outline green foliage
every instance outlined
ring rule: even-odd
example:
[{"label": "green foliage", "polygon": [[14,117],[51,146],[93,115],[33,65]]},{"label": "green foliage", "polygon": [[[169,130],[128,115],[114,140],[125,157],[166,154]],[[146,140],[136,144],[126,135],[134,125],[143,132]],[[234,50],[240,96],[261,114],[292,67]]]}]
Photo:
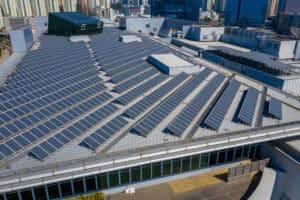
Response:
[{"label": "green foliage", "polygon": [[86,194],[88,195],[83,195],[76,197],[69,198],[66,200],[104,200],[105,198],[105,196],[103,192],[94,192],[96,193]]}]

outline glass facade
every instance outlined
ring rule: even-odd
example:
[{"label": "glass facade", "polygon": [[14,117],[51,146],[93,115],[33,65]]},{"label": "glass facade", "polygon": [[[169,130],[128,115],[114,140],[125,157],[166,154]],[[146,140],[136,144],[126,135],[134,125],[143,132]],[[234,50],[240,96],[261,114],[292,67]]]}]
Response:
[{"label": "glass facade", "polygon": [[202,1],[200,0],[151,0],[151,15],[154,16],[162,16],[167,18],[171,18],[187,20],[194,21],[199,21],[199,14],[200,9],[202,6]]},{"label": "glass facade", "polygon": [[41,186],[3,194],[0,194],[0,200],[5,198],[5,200],[43,200],[64,198],[92,192],[130,184],[148,180],[160,178],[201,169],[222,164],[238,161],[244,159],[253,159],[257,158],[259,154],[260,146],[247,146],[234,148],[202,154],[193,155],[180,158],[147,164],[108,172],[76,179],[50,184],[45,186]]}]

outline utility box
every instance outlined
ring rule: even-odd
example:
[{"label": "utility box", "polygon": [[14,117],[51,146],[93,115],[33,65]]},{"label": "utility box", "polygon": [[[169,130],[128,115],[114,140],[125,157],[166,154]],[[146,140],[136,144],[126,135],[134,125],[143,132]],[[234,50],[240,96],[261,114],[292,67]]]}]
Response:
[{"label": "utility box", "polygon": [[18,29],[10,31],[9,33],[13,51],[14,53],[19,52],[17,53],[23,52],[27,52],[30,47],[31,49],[31,47],[33,43],[33,36],[31,26],[25,26],[27,27],[22,27]]},{"label": "utility box", "polygon": [[49,13],[48,18],[48,33],[51,34],[68,36],[72,35],[76,35],[93,34],[102,33],[103,29],[103,22],[95,18],[84,15],[78,12],[56,12],[54,13]]}]

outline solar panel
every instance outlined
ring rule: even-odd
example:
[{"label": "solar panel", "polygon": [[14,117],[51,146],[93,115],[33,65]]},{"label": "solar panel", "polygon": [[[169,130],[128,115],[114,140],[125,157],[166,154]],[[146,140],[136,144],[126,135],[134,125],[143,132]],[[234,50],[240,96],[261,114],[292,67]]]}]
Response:
[{"label": "solar panel", "polygon": [[205,120],[204,123],[211,128],[217,130],[219,129],[224,118],[233,100],[236,95],[241,84],[237,81],[236,80],[232,80],[230,84],[227,87],[224,92],[219,99]]},{"label": "solar panel", "polygon": [[156,76],[148,81],[128,92],[116,99],[115,102],[119,103],[123,105],[127,105],[127,104],[152,88],[162,82],[168,77],[166,76],[161,74],[157,76]]},{"label": "solar panel", "polygon": [[79,144],[95,151],[99,148],[99,146],[105,142],[108,139],[114,135],[126,126],[128,122],[123,118],[120,116],[118,116],[113,119],[100,128],[96,130],[96,131],[86,138]]},{"label": "solar panel", "polygon": [[248,90],[245,98],[240,111],[238,115],[238,119],[248,125],[251,126],[253,121],[254,116],[257,102],[259,95],[259,91],[251,87]]},{"label": "solar panel", "polygon": [[196,88],[202,83],[211,71],[211,70],[206,68],[206,69],[201,72],[197,75],[195,76],[189,81],[186,84],[176,91],[157,107],[149,114],[135,125],[132,129],[131,132],[136,133],[138,134],[146,137],[163,119],[167,116]]},{"label": "solar panel", "polygon": [[158,70],[152,68],[148,70],[147,71],[140,74],[127,80],[118,85],[113,88],[113,90],[119,93],[121,93],[131,88],[140,83],[146,79],[156,74],[158,74]]},{"label": "solar panel", "polygon": [[196,95],[193,99],[176,117],[170,124],[166,127],[168,131],[175,135],[180,137],[185,131],[192,122],[196,116],[207,103],[208,101],[218,88],[224,80],[226,78],[222,75],[218,74]]},{"label": "solar panel", "polygon": [[[67,144],[86,131],[91,128],[95,125],[99,123],[105,118],[109,116],[119,109],[118,108],[112,104],[107,104],[94,112],[88,115],[79,121],[74,124],[67,127],[65,129],[49,138],[43,143],[36,146],[29,152],[29,155],[33,155],[33,157],[35,157],[41,160],[43,160],[50,155],[54,153],[62,148]],[[91,121],[90,119],[94,120],[94,123],[88,124],[85,123],[90,123]],[[105,114],[98,117],[100,113],[105,113]],[[43,151],[40,150],[42,149]]]},{"label": "solar panel", "polygon": [[135,118],[160,99],[167,94],[173,89],[179,85],[189,77],[190,76],[185,73],[181,73],[166,83],[138,102],[126,110],[125,109],[124,115],[134,119]]},{"label": "solar panel", "polygon": [[279,99],[271,98],[269,102],[269,104],[268,113],[272,115],[274,117],[280,120],[282,119],[282,105],[281,101],[277,100]]},{"label": "solar panel", "polygon": [[149,69],[149,64],[146,63],[140,66],[136,67],[135,67],[116,76],[115,76],[109,80],[111,82],[116,84],[121,82],[130,77],[132,77],[143,71],[146,71],[144,70]]}]

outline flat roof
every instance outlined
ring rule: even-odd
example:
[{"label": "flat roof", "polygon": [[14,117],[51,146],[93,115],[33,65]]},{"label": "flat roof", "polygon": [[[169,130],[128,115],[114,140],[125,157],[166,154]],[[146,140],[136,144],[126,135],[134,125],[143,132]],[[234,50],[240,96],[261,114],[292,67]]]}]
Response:
[{"label": "flat roof", "polygon": [[180,58],[173,54],[167,53],[169,54],[151,54],[151,58],[152,57],[161,63],[169,67],[170,68],[175,68],[186,67],[193,66],[193,64],[186,61]]},{"label": "flat roof", "polygon": [[[300,134],[299,130],[300,106],[293,98],[282,93],[262,86],[254,87],[250,79],[227,75],[203,65],[201,72],[193,75],[182,73],[174,77],[164,75],[145,60],[149,55],[162,54],[175,64],[173,54],[180,58],[180,62],[185,63],[192,58],[173,47],[167,46],[151,37],[142,36],[142,42],[123,43],[117,40],[125,32],[115,28],[104,28],[103,33],[90,36],[91,42],[70,42],[67,37],[44,35],[40,38],[40,44],[38,48],[28,52],[18,64],[13,73],[0,88],[1,109],[0,122],[2,126],[0,133],[0,155],[2,167],[0,181],[0,192],[8,189],[7,180],[16,181],[14,186],[41,181],[42,176],[54,182],[54,173],[61,173],[61,177],[67,178],[70,174],[84,176],[88,165],[91,173],[99,173],[99,165],[103,171],[117,167],[123,168],[130,163],[134,165],[143,162],[150,162],[156,159],[164,159],[244,145],[257,143]],[[270,102],[272,97],[280,101],[281,116],[276,118],[277,114],[264,107],[265,102]],[[254,111],[251,119],[244,119],[240,113],[247,109]],[[254,107],[247,103],[247,95],[254,95],[255,102]],[[214,121],[209,122],[208,118],[220,120],[216,125]],[[225,101],[228,94],[231,101]]]}]

